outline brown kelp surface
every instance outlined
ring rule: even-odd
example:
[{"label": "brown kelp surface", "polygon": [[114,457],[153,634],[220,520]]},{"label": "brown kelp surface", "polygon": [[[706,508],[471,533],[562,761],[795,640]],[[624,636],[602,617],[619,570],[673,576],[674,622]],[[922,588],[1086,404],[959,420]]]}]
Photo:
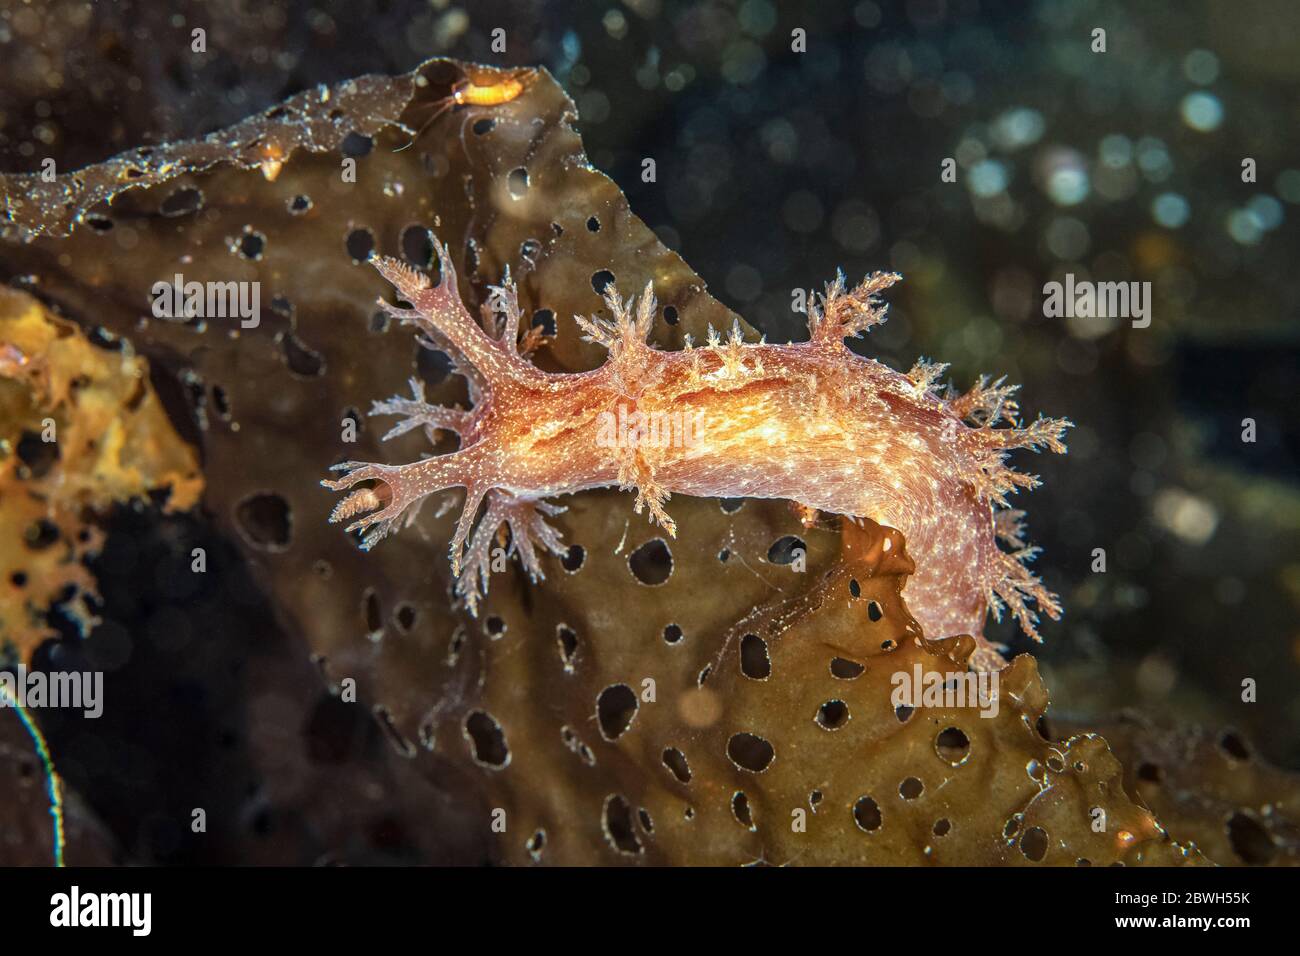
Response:
[{"label": "brown kelp surface", "polygon": [[[578,496],[555,522],[572,548],[563,560],[546,559],[547,582],[534,586],[511,564],[475,618],[451,603],[445,550],[452,519],[428,507],[412,528],[367,555],[325,520],[335,498],[315,483],[329,465],[343,459],[417,458],[423,441],[411,434],[379,449],[387,421],[371,423],[358,410],[419,376],[434,401],[464,401],[463,383],[404,329],[390,328],[373,305],[385,284],[364,261],[372,251],[431,267],[430,229],[449,245],[471,308],[509,265],[527,312],[549,336],[535,358],[545,368],[581,371],[601,361],[600,349],[581,340],[571,315],[599,312],[604,282],[636,290],[652,279],[661,304],[650,340],[665,349],[733,318],[632,213],[616,185],[585,162],[574,105],[545,71],[523,73],[523,93],[502,105],[436,112],[462,77],[488,86],[506,74],[440,59],[400,78],[367,77],[306,93],[206,140],[144,149],[46,184],[35,176],[6,176],[5,273],[100,340],[124,338],[144,357],[180,432],[201,448],[205,510],[240,546],[288,629],[306,639],[340,698],[372,707],[395,749],[456,790],[477,810],[501,860],[516,862],[1172,863],[1202,859],[1125,792],[1120,765],[1102,739],[1087,733],[1055,743],[1038,732],[1048,698],[1033,659],[1022,655],[1003,675],[998,715],[982,720],[971,709],[896,710],[888,696],[895,671],[964,669],[968,639],[924,640],[899,594],[911,565],[896,532],[805,524],[782,502],[675,501],[679,538],[669,542],[631,513],[631,497],[611,491]],[[150,290],[180,273],[187,282],[260,282],[261,322],[253,329],[227,317],[164,319],[152,314]]]},{"label": "brown kelp surface", "polygon": [[[856,864],[959,865],[1160,863],[1200,862],[1200,854],[1172,842],[1151,814],[1123,793],[1120,765],[1100,737],[1083,733],[1059,744],[1046,741],[1038,727],[1049,700],[1032,657],[1021,654],[1002,675],[998,706],[983,718],[974,707],[894,706],[894,674],[932,673],[939,683],[964,670],[976,643],[969,636],[927,641],[907,610],[900,593],[912,565],[895,530],[847,527],[842,538],[821,528],[804,533],[813,559],[803,573],[782,557],[805,544],[781,540],[790,522],[777,504],[751,501],[734,513],[697,501],[669,558],[650,563],[647,555],[666,553],[659,539],[631,533],[627,568],[599,558],[619,547],[618,526],[585,541],[590,563],[558,584],[556,600],[537,603],[528,617],[507,613],[489,644],[482,702],[463,723],[477,761],[493,774],[494,801],[524,830],[501,842],[506,859],[582,864],[618,859],[681,864]],[[626,591],[628,573],[666,577],[657,587],[675,601],[632,592],[617,613],[584,599],[584,574],[612,592]]]},{"label": "brown kelp surface", "polygon": [[[1136,712],[1124,712],[1090,720],[1087,726],[1103,734],[1123,763],[1125,791],[1150,808],[1179,839],[1194,841],[1207,857],[1222,865],[1293,866],[1300,862],[1300,782],[1295,775],[1270,766],[1243,735],[1228,726],[1214,730],[1194,723],[1178,726],[1152,720]],[[1063,721],[1051,727],[1055,734],[1074,733],[1081,723]]]}]

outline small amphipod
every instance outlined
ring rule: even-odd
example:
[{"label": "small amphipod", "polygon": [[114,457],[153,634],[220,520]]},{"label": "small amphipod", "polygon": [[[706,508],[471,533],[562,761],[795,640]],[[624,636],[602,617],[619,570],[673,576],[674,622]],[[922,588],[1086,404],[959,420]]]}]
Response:
[{"label": "small amphipod", "polygon": [[454,84],[449,95],[435,102],[433,112],[407,144],[394,152],[406,149],[440,116],[454,107],[490,107],[503,105],[512,102],[524,92],[532,78],[536,75],[536,69],[526,68],[498,76],[493,82],[481,84],[467,76]]},{"label": "small amphipod", "polygon": [[455,105],[478,106],[495,106],[510,102],[517,98],[525,89],[524,78],[534,71],[527,71],[527,73],[513,73],[498,81],[488,85],[479,85],[468,79],[463,80],[455,86],[449,98]]}]

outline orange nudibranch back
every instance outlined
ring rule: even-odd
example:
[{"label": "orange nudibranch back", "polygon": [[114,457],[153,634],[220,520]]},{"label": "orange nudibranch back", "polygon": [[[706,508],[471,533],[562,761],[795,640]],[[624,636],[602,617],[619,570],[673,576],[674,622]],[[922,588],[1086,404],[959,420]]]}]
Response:
[{"label": "orange nudibranch back", "polygon": [[981,633],[988,613],[1011,612],[1025,632],[1037,639],[1038,611],[1059,618],[1059,602],[1026,567],[1037,551],[1024,542],[1023,512],[1010,507],[1007,496],[1039,481],[1006,465],[1007,452],[1019,448],[1063,452],[1067,420],[1042,418],[1020,425],[1014,387],[984,378],[965,394],[937,384],[946,366],[921,360],[905,375],[849,351],[844,340],[885,321],[886,308],[878,296],[901,276],[878,272],[850,290],[840,275],[809,309],[809,341],[789,344],[746,343],[737,323],[725,339],[711,328],[707,343],[664,352],[647,343],[656,307],[652,287],[626,301],[610,286],[604,295],[609,317],[576,318],[583,335],[609,352],[601,368],[582,374],[547,373],[534,366],[519,349],[522,314],[509,276],[487,299],[487,329],[464,308],[446,248],[435,242],[444,281],[439,285],[395,260],[379,257],[373,263],[413,308],[382,307],[420,332],[424,345],[444,351],[469,382],[470,410],[430,405],[413,379],[412,395],[375,403],[370,414],[402,417],[386,438],[417,428],[458,433],[459,450],[405,465],[347,462],[334,467],[344,475],[322,483],[333,490],[352,490],[330,517],[361,533],[367,549],[415,515],[415,504],[434,492],[463,487],[466,500],[450,547],[457,592],[474,612],[488,585],[490,549],[503,522],[510,528],[510,546],[535,581],[544,577],[536,545],[559,555],[562,536],[547,520],[565,510],[547,499],[610,485],[635,491],[634,509],[675,533],[666,505],[673,493],[697,496],[787,498],[811,509],[873,520],[903,532],[917,569],[905,589],[909,607],[930,638],[970,633],[980,641],[975,666],[998,667],[1002,660]]}]

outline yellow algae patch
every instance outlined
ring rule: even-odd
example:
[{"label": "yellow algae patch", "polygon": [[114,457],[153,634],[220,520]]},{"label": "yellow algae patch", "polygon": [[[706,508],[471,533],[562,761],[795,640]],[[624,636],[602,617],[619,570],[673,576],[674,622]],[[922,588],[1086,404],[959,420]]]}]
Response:
[{"label": "yellow algae patch", "polygon": [[73,587],[68,607],[85,628],[94,623],[83,597],[94,594],[94,582],[82,560],[97,551],[103,537],[92,521],[112,504],[166,488],[166,510],[187,510],[197,502],[203,486],[196,452],[177,435],[149,381],[147,362],[127,349],[112,351],[94,346],[75,324],[54,316],[31,295],[0,289],[0,637],[5,649],[26,660],[40,641],[55,633],[45,620],[46,608]]}]

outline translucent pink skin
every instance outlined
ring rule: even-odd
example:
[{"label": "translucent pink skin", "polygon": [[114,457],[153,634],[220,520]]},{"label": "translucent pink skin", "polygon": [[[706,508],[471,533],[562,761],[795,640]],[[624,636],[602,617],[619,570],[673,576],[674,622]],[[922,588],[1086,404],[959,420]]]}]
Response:
[{"label": "translucent pink skin", "polygon": [[[512,549],[535,580],[543,577],[534,544],[563,554],[560,534],[544,519],[563,510],[543,499],[613,485],[636,490],[635,509],[676,533],[664,505],[672,493],[706,497],[784,498],[819,511],[866,518],[902,531],[917,568],[905,589],[909,608],[929,637],[968,633],[980,640],[973,666],[996,668],[1003,660],[981,634],[988,613],[1009,609],[1026,633],[1038,639],[1033,604],[1056,619],[1060,605],[1025,566],[1035,553],[1021,541],[1020,512],[1008,508],[1005,495],[1038,482],[1005,466],[1006,452],[1019,447],[1064,452],[1065,420],[1040,419],[1027,426],[994,427],[1015,418],[1014,387],[983,381],[966,394],[941,394],[935,383],[945,367],[920,361],[906,376],[849,351],[843,340],[884,321],[885,308],[875,297],[900,277],[878,273],[849,291],[839,279],[810,311],[810,341],[784,345],[743,342],[737,326],[725,342],[712,331],[708,345],[665,353],[645,343],[656,308],[651,290],[625,304],[612,289],[605,296],[611,319],[577,319],[587,338],[608,348],[608,361],[593,372],[559,375],[538,370],[518,350],[520,311],[510,282],[494,290],[483,312],[487,332],[461,304],[451,263],[439,244],[444,283],[438,286],[392,259],[374,261],[413,309],[384,308],[424,332],[427,345],[447,352],[470,383],[471,411],[428,405],[414,380],[412,398],[377,403],[371,413],[404,416],[390,435],[419,427],[457,432],[461,450],[407,465],[344,463],[344,477],[322,483],[337,491],[367,483],[340,502],[330,520],[351,519],[370,547],[391,530],[423,497],[452,487],[466,488],[466,501],[450,551],[458,591],[473,612],[488,586],[490,551],[502,522],[510,527]],[[636,429],[636,414],[663,427],[656,434]]]}]

